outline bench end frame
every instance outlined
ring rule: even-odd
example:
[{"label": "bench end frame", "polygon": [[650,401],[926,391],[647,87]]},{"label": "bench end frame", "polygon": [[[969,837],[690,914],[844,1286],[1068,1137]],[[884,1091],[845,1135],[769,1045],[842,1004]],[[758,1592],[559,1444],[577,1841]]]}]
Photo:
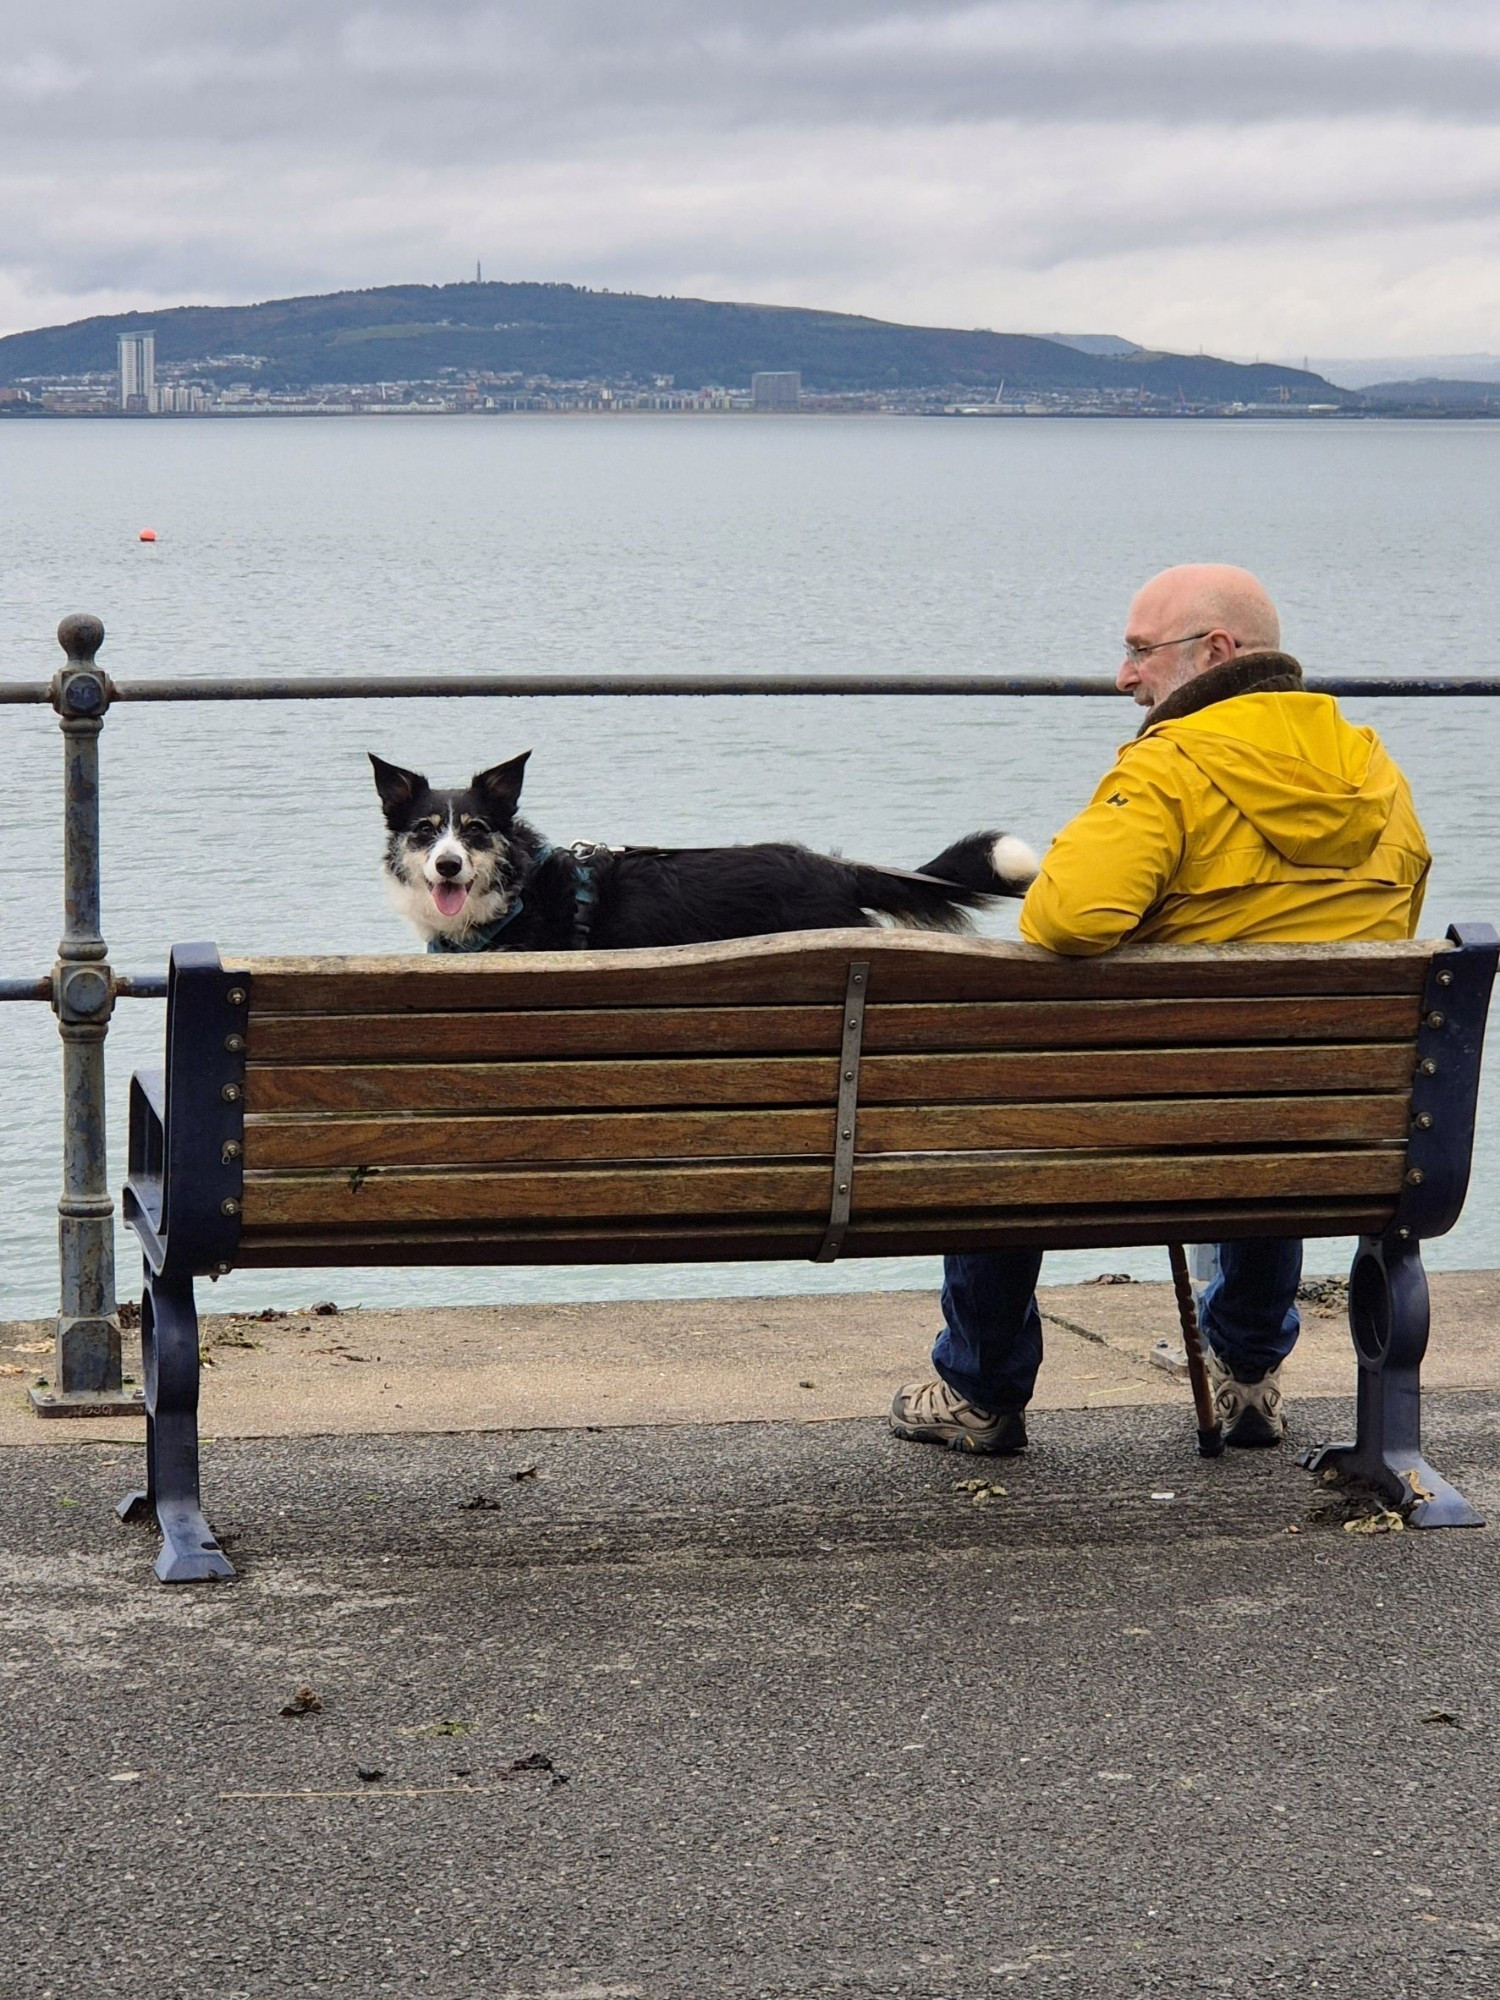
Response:
[{"label": "bench end frame", "polygon": [[1418,1244],[1389,1230],[1384,1236],[1361,1238],[1354,1258],[1349,1285],[1349,1317],[1358,1363],[1355,1442],[1318,1446],[1301,1454],[1298,1462],[1311,1471],[1370,1488],[1415,1528],[1483,1526],[1483,1516],[1422,1456],[1420,1420],[1420,1367],[1430,1331],[1429,1290]]},{"label": "bench end frame", "polygon": [[1393,1222],[1382,1235],[1361,1237],[1351,1268],[1348,1317],[1358,1364],[1355,1441],[1311,1448],[1298,1461],[1309,1470],[1371,1487],[1415,1528],[1483,1525],[1483,1516],[1421,1455],[1420,1372],[1430,1326],[1429,1290],[1420,1252],[1421,1239],[1449,1231],[1461,1212],[1469,1181],[1485,1023],[1500,949],[1500,937],[1489,924],[1451,926],[1447,935],[1455,950],[1434,954],[1423,995],[1405,1184]]},{"label": "bench end frame", "polygon": [[166,1071],[139,1073],[132,1079],[128,1175],[122,1212],[142,1244],[144,1268],[141,1325],[147,1424],[145,1489],[127,1494],[115,1510],[125,1520],[154,1513],[164,1539],[155,1572],[166,1583],[228,1578],[235,1574],[201,1508],[197,1415],[200,1373],[195,1276],[226,1273],[238,1246],[243,1187],[245,1049],[250,980],[240,973],[226,973],[212,944],[174,947],[169,974]]}]

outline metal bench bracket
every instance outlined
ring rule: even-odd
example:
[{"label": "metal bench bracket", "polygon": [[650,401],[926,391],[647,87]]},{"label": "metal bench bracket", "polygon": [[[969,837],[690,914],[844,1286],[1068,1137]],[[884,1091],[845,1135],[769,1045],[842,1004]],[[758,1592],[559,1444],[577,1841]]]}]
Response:
[{"label": "metal bench bracket", "polygon": [[869,982],[869,962],[855,962],[850,965],[845,997],[836,1118],[832,1192],[828,1225],[821,1245],[813,1261],[825,1264],[837,1260],[850,1220],[857,1129],[858,1085],[865,1011]]}]

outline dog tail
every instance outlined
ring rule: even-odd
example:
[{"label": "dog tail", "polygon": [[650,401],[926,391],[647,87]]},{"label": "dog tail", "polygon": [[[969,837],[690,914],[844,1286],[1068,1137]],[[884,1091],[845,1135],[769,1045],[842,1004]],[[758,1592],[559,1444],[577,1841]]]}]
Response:
[{"label": "dog tail", "polygon": [[962,932],[971,928],[969,911],[988,908],[993,898],[983,891],[931,878],[924,873],[850,863],[851,886],[860,909],[881,923],[900,928]]},{"label": "dog tail", "polygon": [[968,912],[989,908],[998,896],[1023,896],[1039,865],[1033,852],[1014,836],[990,832],[973,835],[957,843],[917,872],[855,865],[857,891],[862,907],[898,926],[936,930],[964,931],[970,927]]},{"label": "dog tail", "polygon": [[989,896],[1023,897],[1039,870],[1040,862],[1028,845],[1014,835],[991,830],[965,836],[922,867],[921,874]]}]

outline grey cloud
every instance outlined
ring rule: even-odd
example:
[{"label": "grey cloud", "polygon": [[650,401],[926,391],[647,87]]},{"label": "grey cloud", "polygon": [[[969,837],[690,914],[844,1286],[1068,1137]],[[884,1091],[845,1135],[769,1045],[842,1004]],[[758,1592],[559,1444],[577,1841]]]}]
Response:
[{"label": "grey cloud", "polygon": [[1076,213],[1048,228],[1044,240],[1016,247],[1015,258],[1018,267],[1040,272],[1073,262],[1234,246],[1244,252],[1275,246],[1289,252],[1335,241],[1346,254],[1368,242],[1500,221],[1500,173],[1498,169],[1489,190],[1458,200],[1444,193],[1425,195],[1415,192],[1387,200],[1351,195],[1340,200],[1316,200],[1296,208],[1251,204],[1231,212],[1203,208],[1100,218]]},{"label": "grey cloud", "polygon": [[638,130],[805,129],[860,123],[1036,122],[1150,124],[1409,115],[1444,124],[1491,120],[1500,101],[1500,49],[1486,15],[1459,10],[1469,33],[1435,33],[1417,8],[1383,12],[1380,38],[1358,41],[1345,8],[1261,9],[1270,26],[1253,33],[1243,9],[1233,33],[1202,24],[1203,9],[1156,5],[956,6],[949,0],[829,0],[807,9],[779,0],[618,7],[617,0],[564,0],[555,5],[324,6],[190,9],[174,0],[149,0],[141,7],[70,13],[66,30],[45,30],[0,79],[0,99],[13,143],[138,149],[146,159],[175,159],[207,143],[240,147],[280,138],[310,161],[337,150],[417,160],[498,159],[626,142]]},{"label": "grey cloud", "polygon": [[1453,3],[1427,13],[1409,0],[1255,0],[1223,10],[1184,0],[694,0],[431,0],[257,0],[135,0],[130,9],[84,0],[41,18],[15,10],[0,88],[0,300],[240,298],[445,275],[480,251],[489,273],[862,306],[900,317],[918,298],[959,323],[1056,324],[1003,304],[1027,275],[1098,270],[1100,286],[1156,257],[1245,246],[1263,260],[1386,242],[1403,267],[1484,249],[1500,206],[1500,25],[1489,6]]}]

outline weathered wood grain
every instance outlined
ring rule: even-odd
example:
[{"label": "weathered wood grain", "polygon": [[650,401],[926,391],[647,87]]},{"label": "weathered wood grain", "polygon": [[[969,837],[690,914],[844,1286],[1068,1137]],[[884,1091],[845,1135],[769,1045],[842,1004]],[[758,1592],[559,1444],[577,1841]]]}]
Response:
[{"label": "weathered wood grain", "polygon": [[[841,1039],[842,1007],[758,1005],[742,1007],[682,1006],[400,1013],[252,1015],[249,1032],[249,1058],[259,1063],[467,1061],[723,1054],[836,1053]],[[1171,1046],[1200,1044],[1383,1040],[1415,1036],[1419,1011],[1416,995],[1165,1001],[1019,1001],[873,1005],[866,1011],[863,1047],[869,1053],[926,1050],[1004,1050]]]},{"label": "weathered wood grain", "polygon": [[[363,1177],[336,1171],[246,1175],[243,1225],[257,1229],[408,1224],[689,1216],[701,1219],[755,1215],[786,1217],[827,1213],[831,1175],[821,1164],[708,1164],[566,1169],[471,1169],[454,1172],[375,1168]],[[852,1211],[855,1217],[979,1206],[1035,1210],[1095,1203],[1104,1190],[1114,1204],[1393,1194],[1400,1186],[1405,1151],[1381,1149],[1162,1155],[1023,1154],[884,1156],[861,1163],[854,1176]]]},{"label": "weathered wood grain", "polygon": [[644,1262],[815,1255],[827,1217],[844,987],[851,958],[870,963],[852,1226],[843,1254],[912,1255],[1021,1242],[1058,1247],[1374,1231],[1389,1222],[1401,1184],[1420,993],[1435,945],[1143,947],[1077,961],[994,940],[855,930],[797,934],[659,952],[366,960],[244,960],[252,995],[242,1262],[254,1264],[340,1262]]},{"label": "weathered wood grain", "polygon": [[1345,945],[1126,947],[1097,958],[1069,959],[1008,941],[881,930],[789,934],[661,951],[366,958],[273,959],[225,955],[227,967],[247,972],[257,1013],[426,1012],[505,1006],[548,1008],[576,1006],[586,981],[591,1005],[841,1004],[849,962],[855,958],[870,960],[873,1001],[1126,999],[1420,993],[1431,953],[1446,947],[1425,941]]},{"label": "weathered wood grain", "polygon": [[[246,1169],[464,1165],[683,1158],[832,1157],[834,1109],[650,1112],[489,1116],[288,1116],[247,1121]],[[1082,1147],[1136,1149],[1254,1145],[1273,1135],[1277,1144],[1402,1142],[1408,1130],[1409,1100],[1403,1095],[1124,1101],[1085,1104],[870,1106],[857,1121],[860,1156],[900,1152]]]},{"label": "weathered wood grain", "polygon": [[[800,1222],[632,1222],[502,1228],[498,1226],[361,1228],[358,1232],[247,1230],[236,1261],[248,1267],[314,1266],[351,1261],[363,1264],[632,1264],[813,1258],[824,1236],[824,1219]],[[1343,1237],[1383,1231],[1395,1210],[1393,1196],[1279,1202],[1171,1204],[1057,1210],[1053,1212],[960,1210],[866,1221],[850,1229],[846,1253],[855,1256],[925,1256],[1022,1244],[1045,1249],[1085,1249],[1274,1237]]]},{"label": "weathered wood grain", "polygon": [[[247,1072],[245,1108],[252,1113],[314,1109],[336,1112],[488,1112],[612,1108],[798,1106],[834,1103],[838,1062],[830,1056],[671,1060],[277,1066],[252,1064]],[[985,1102],[1398,1091],[1410,1083],[1412,1044],[1368,1043],[1327,1047],[1295,1045],[1260,1047],[866,1056],[860,1071],[862,1104]]]}]

